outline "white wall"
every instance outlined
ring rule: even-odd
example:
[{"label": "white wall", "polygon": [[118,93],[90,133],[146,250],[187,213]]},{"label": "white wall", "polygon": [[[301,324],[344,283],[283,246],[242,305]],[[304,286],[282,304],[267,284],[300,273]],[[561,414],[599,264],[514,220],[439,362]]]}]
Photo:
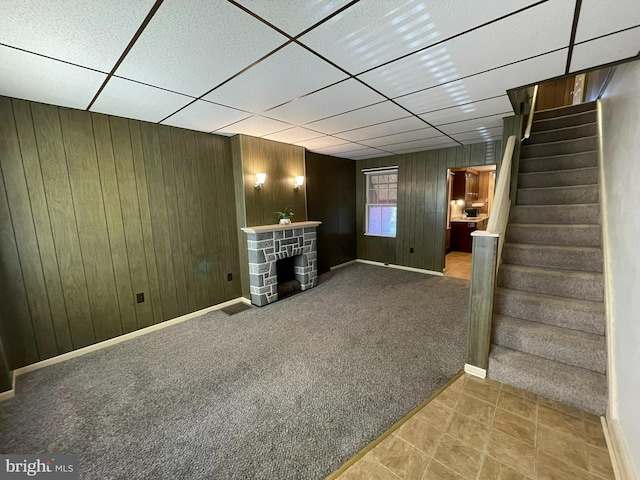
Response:
[{"label": "white wall", "polygon": [[618,421],[620,430],[636,471],[640,473],[640,61],[619,65],[601,100],[604,188],[606,203],[607,250],[610,259],[611,299],[613,328],[611,341],[614,376],[613,390],[610,395],[613,400],[610,410],[613,419]]}]

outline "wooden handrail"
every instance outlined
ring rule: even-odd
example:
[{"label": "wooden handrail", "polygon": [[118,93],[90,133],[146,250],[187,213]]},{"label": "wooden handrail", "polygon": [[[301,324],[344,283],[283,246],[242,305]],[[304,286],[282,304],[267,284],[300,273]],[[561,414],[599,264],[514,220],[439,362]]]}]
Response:
[{"label": "wooden handrail", "polygon": [[534,116],[538,90],[538,85],[535,85],[533,94],[532,99],[527,125],[524,135],[522,139],[523,141],[529,138],[531,133],[533,118]]}]

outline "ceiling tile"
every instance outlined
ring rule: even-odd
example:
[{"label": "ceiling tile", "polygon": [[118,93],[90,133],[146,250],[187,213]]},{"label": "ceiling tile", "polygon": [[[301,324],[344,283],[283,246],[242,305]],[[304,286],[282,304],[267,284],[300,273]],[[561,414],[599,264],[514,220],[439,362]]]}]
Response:
[{"label": "ceiling tile", "polygon": [[0,95],[7,96],[56,105],[81,109],[86,108],[106,78],[105,74],[53,60],[0,45],[0,63],[2,70],[0,77]]},{"label": "ceiling tile", "polygon": [[205,99],[257,113],[346,78],[347,75],[296,44],[290,44],[234,79],[204,97]]},{"label": "ceiling tile", "polygon": [[251,116],[251,114],[219,105],[204,101],[198,100],[161,123],[178,127],[207,132],[211,132]]},{"label": "ceiling tile", "polygon": [[339,156],[350,159],[355,160],[363,160],[372,158],[385,157],[393,156],[394,154],[390,152],[380,151],[363,155],[359,154],[361,152],[354,152],[347,154],[343,154]]},{"label": "ceiling tile", "polygon": [[392,152],[405,152],[408,150],[418,151],[421,149],[426,149],[434,146],[453,143],[453,144],[458,145],[457,143],[447,136],[439,134],[438,136],[430,138],[412,141],[379,146],[383,149]]},{"label": "ceiling tile", "polygon": [[440,135],[441,134],[431,127],[424,128],[387,135],[383,135],[378,137],[361,140],[360,143],[370,146],[375,147],[392,144],[425,139]]},{"label": "ceiling tile", "polygon": [[583,0],[581,6],[579,19],[575,41],[580,42],[623,29],[635,26],[640,24],[640,2],[637,0],[617,0],[613,3],[599,0]]},{"label": "ceiling tile", "polygon": [[636,56],[640,50],[640,26],[636,28],[619,33],[576,45],[574,47],[571,64],[571,71],[573,72]]},{"label": "ceiling tile", "polygon": [[0,15],[0,42],[44,55],[106,72],[110,72],[154,4],[154,0],[107,0],[95,1],[59,0],[53,1],[31,0],[4,0],[2,4],[2,15]]},{"label": "ceiling tile", "polygon": [[405,154],[423,151],[448,148],[451,147],[456,147],[461,146],[456,142],[450,141],[447,142],[425,146],[419,146],[411,148],[403,149],[399,149],[395,151],[394,150],[394,154]]},{"label": "ceiling tile", "polygon": [[502,126],[489,128],[479,127],[470,131],[458,133],[451,135],[458,141],[467,144],[500,139],[502,138]]},{"label": "ceiling tile", "polygon": [[238,2],[265,20],[292,36],[295,36],[317,23],[343,6],[349,3],[350,0],[316,0],[308,2],[302,2],[298,0],[239,0]]},{"label": "ceiling tile", "polygon": [[504,115],[500,114],[498,115],[490,116],[474,119],[442,125],[437,127],[445,133],[451,135],[462,132],[465,132],[482,128],[502,127]]},{"label": "ceiling tile", "polygon": [[254,62],[286,41],[285,37],[230,3],[225,1],[212,2],[208,0],[165,0],[117,71],[118,75],[194,96],[199,96]]},{"label": "ceiling tile", "polygon": [[91,111],[152,122],[158,122],[175,111],[192,101],[192,98],[116,77],[112,77],[98,97],[92,107]]},{"label": "ceiling tile", "polygon": [[385,101],[385,98],[366,86],[354,79],[349,79],[337,84],[268,111],[267,114],[272,117],[295,124],[303,124],[321,119],[362,107]]},{"label": "ceiling tile", "polygon": [[[400,119],[345,132],[335,135],[348,140],[355,141],[359,141],[391,134],[405,132],[409,130],[418,130],[427,127],[426,123],[415,117],[411,116]],[[437,133],[433,128],[432,131]]]},{"label": "ceiling tile", "polygon": [[347,131],[365,126],[371,126],[379,123],[386,122],[409,116],[408,112],[391,102],[387,102],[381,103],[349,112],[333,117],[308,124],[309,128],[330,134]]},{"label": "ceiling tile", "polygon": [[324,136],[317,138],[313,139],[304,141],[296,142],[296,144],[304,147],[310,150],[315,150],[327,147],[330,147],[338,145],[342,145],[350,143],[342,139],[330,136]]},{"label": "ceiling tile", "polygon": [[565,49],[554,52],[478,75],[405,96],[395,99],[398,103],[415,112],[427,112],[442,108],[459,106],[475,99],[484,99],[504,94],[509,89],[534,83],[563,74],[565,69],[567,51]]},{"label": "ceiling tile", "polygon": [[292,126],[291,125],[275,120],[256,115],[227,126],[219,128],[215,133],[225,134],[231,132],[235,134],[243,134],[260,137],[284,130]]},{"label": "ceiling tile", "polygon": [[302,141],[309,140],[320,137],[324,136],[324,134],[316,132],[300,127],[294,127],[283,131],[268,135],[263,137],[271,140],[283,142],[288,143],[294,143]]},{"label": "ceiling tile", "polygon": [[371,149],[370,147],[365,146],[354,143],[349,143],[330,147],[319,148],[314,150],[315,152],[328,155],[334,155],[338,154],[359,152],[366,151],[362,154],[368,154]]},{"label": "ceiling tile", "polygon": [[551,0],[543,4],[451,40],[400,60],[378,68],[359,77],[368,84],[390,97],[394,97],[437,85],[473,74],[567,46],[571,31],[574,5],[566,0]]},{"label": "ceiling tile", "polygon": [[447,108],[425,113],[419,116],[430,123],[437,126],[442,124],[465,120],[482,116],[506,112],[511,112],[507,114],[513,114],[512,106],[507,95],[503,95],[498,97],[472,102]]},{"label": "ceiling tile", "polygon": [[489,2],[479,2],[475,0],[458,0],[454,1],[438,0],[427,2],[416,0],[368,0],[356,4],[305,35],[301,37],[301,41],[333,61],[353,74],[359,73],[405,54],[419,49],[535,2],[528,0],[493,0]]},{"label": "ceiling tile", "polygon": [[366,147],[354,149],[353,148],[342,151],[336,151],[331,153],[326,150],[317,150],[316,152],[321,154],[334,155],[342,157],[355,157],[368,156],[373,157],[387,155],[385,154],[389,153],[379,149],[373,148]]}]

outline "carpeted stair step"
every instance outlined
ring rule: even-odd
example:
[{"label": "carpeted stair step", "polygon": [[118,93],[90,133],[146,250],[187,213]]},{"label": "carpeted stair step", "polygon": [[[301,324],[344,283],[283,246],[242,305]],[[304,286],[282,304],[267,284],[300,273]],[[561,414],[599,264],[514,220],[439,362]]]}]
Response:
[{"label": "carpeted stair step", "polygon": [[521,147],[520,159],[539,157],[555,156],[559,155],[584,152],[597,150],[597,136],[590,136],[577,139],[567,140],[529,145],[525,145]]},{"label": "carpeted stair step", "polygon": [[600,217],[598,204],[578,204],[569,206],[563,205],[517,205],[511,208],[509,221],[515,223],[561,224],[595,224],[599,223]]},{"label": "carpeted stair step", "polygon": [[602,249],[598,247],[585,247],[529,244],[525,243],[505,243],[502,252],[502,259],[503,263],[518,265],[589,272],[603,272],[603,256]]},{"label": "carpeted stair step", "polygon": [[583,185],[594,185],[598,184],[599,173],[597,167],[587,167],[574,169],[547,171],[524,173],[520,173],[518,179],[518,187],[523,188],[532,188],[553,187]]},{"label": "carpeted stair step", "polygon": [[558,170],[565,170],[592,167],[596,167],[598,158],[597,151],[589,151],[580,153],[528,158],[521,158],[519,164],[519,173],[542,172],[546,172]]},{"label": "carpeted stair step", "polygon": [[597,107],[595,102],[585,102],[580,104],[551,108],[552,109],[538,110],[534,112],[534,120],[540,120],[565,116],[573,115],[585,112],[595,111]]},{"label": "carpeted stair step", "polygon": [[566,205],[581,204],[598,203],[599,187],[596,185],[575,185],[573,186],[551,187],[525,188],[518,188],[517,195],[517,205]]},{"label": "carpeted stair step", "polygon": [[592,123],[597,121],[597,112],[594,106],[595,109],[573,114],[547,118],[543,119],[539,118],[540,112],[534,114],[534,120],[532,123],[532,132],[534,133],[582,125]]},{"label": "carpeted stair step", "polygon": [[607,402],[607,385],[606,376],[596,372],[495,345],[491,349],[488,376],[493,379],[587,411],[597,415],[604,415]]},{"label": "carpeted stair step", "polygon": [[574,330],[501,315],[494,315],[493,343],[500,346],[601,373],[606,373],[606,344],[604,336]]},{"label": "carpeted stair step", "polygon": [[542,143],[547,143],[565,140],[575,139],[585,137],[593,136],[597,135],[597,124],[594,122],[584,124],[555,129],[532,133],[530,137],[525,142],[526,145],[530,145]]},{"label": "carpeted stair step", "polygon": [[589,300],[573,299],[504,288],[496,288],[494,299],[494,313],[498,314],[566,328],[599,335],[604,335],[606,322],[605,317],[604,303]]},{"label": "carpeted stair step", "polygon": [[505,238],[507,242],[549,245],[562,245],[596,247],[601,246],[601,226],[598,224],[582,224],[566,225],[515,223],[510,223],[507,227]]},{"label": "carpeted stair step", "polygon": [[502,264],[499,269],[498,276],[498,286],[513,289],[558,296],[588,300],[602,301],[604,297],[604,289],[603,274],[595,272],[583,272],[525,266]]}]

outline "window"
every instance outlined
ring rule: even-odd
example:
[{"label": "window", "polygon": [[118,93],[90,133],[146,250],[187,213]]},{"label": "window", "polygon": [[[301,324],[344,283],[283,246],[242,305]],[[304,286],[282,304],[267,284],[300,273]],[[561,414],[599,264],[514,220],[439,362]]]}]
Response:
[{"label": "window", "polygon": [[366,213],[366,235],[396,237],[397,212],[397,182],[398,172],[397,168],[371,171],[365,171],[367,188]]}]

